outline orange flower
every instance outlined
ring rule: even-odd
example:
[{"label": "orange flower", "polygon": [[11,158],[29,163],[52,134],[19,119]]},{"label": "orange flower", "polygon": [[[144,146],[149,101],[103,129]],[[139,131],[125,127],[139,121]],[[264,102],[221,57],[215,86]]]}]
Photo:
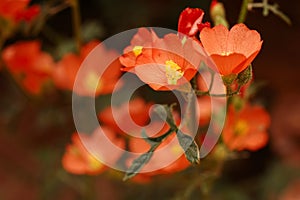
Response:
[{"label": "orange flower", "polygon": [[[112,92],[116,83],[118,79],[121,74],[119,61],[117,60],[111,63],[106,63],[115,57],[118,57],[116,52],[111,50],[111,51],[106,50],[103,46],[96,46],[101,43],[98,41],[92,41],[82,47],[79,55],[74,54],[72,53],[66,54],[58,64],[54,72],[54,81],[57,87],[63,89],[74,90],[77,94],[87,96],[93,96],[95,90],[95,95],[103,94],[107,94]],[[78,78],[80,82],[77,87],[73,88],[75,82],[77,73],[79,70],[84,60],[93,49],[97,52],[98,58],[102,63],[93,63],[94,61],[90,59],[88,64],[92,64],[91,67],[84,68],[82,72]],[[101,77],[100,76],[100,72],[105,70]],[[108,67],[104,66],[108,64]],[[107,67],[107,69],[104,68]]]},{"label": "orange flower", "polygon": [[210,27],[210,24],[207,22],[203,24],[202,21],[204,15],[204,11],[202,9],[196,8],[190,8],[188,7],[181,12],[178,22],[178,32],[185,34],[192,37],[193,36],[194,36],[205,27]]},{"label": "orange flower", "polygon": [[16,15],[15,20],[18,21],[22,21],[29,22],[36,18],[39,14],[41,9],[39,5],[34,5],[30,7],[26,10],[24,10]]},{"label": "orange flower", "polygon": [[259,149],[266,145],[268,141],[268,135],[267,130],[270,125],[270,118],[268,113],[262,107],[258,106],[253,106],[246,104],[240,111],[236,111],[234,107],[230,105],[227,115],[227,120],[224,127],[222,137],[223,135],[223,140],[230,150],[249,150],[254,151]]},{"label": "orange flower", "polygon": [[32,6],[28,8],[27,7],[30,1],[31,0],[1,0],[0,3],[0,16],[6,19],[11,20],[15,22],[21,21],[22,20],[26,21],[30,21],[37,16],[40,12],[40,6],[36,5]]},{"label": "orange flower", "polygon": [[5,64],[11,73],[15,76],[17,81],[19,81],[25,89],[34,94],[38,94],[41,92],[43,84],[50,79],[54,68],[54,63],[52,57],[47,53],[41,51],[41,43],[38,41],[29,41],[25,42],[19,42],[9,46],[3,50],[2,55],[3,60]]},{"label": "orange flower", "polygon": [[[78,134],[74,133],[72,136],[72,144],[70,144],[66,147],[66,151],[62,159],[62,163],[65,170],[71,173],[76,174],[86,174],[93,175],[101,173],[105,170],[106,167],[96,158],[88,152],[82,143]],[[83,133],[81,137],[85,135]]]},{"label": "orange flower", "polygon": [[[140,98],[136,98],[132,100],[128,104],[124,104],[119,107],[109,107],[100,112],[98,116],[100,120],[100,121],[114,129],[117,132],[122,134],[134,131],[138,128],[137,125],[140,126],[144,126],[149,120],[149,112],[151,105],[153,104],[144,102],[144,100]],[[113,116],[112,109],[114,109],[117,115]],[[131,123],[130,118],[131,117],[133,121]],[[129,109],[128,113],[127,107],[127,105]]]},{"label": "orange flower", "polygon": [[216,26],[213,28],[205,28],[201,31],[200,35],[200,39],[206,52],[211,56],[217,67],[220,74],[223,75],[237,74],[246,69],[260,51],[262,43],[260,36],[258,32],[254,30],[250,30],[243,24],[237,24],[230,29],[230,32],[225,26],[221,25]]},{"label": "orange flower", "polygon": [[106,137],[118,147],[120,148],[124,148],[125,144],[123,140],[117,137],[113,131],[107,127],[101,127],[101,130],[97,129],[90,135],[79,133],[74,133],[72,137],[72,143],[66,147],[66,151],[62,159],[63,166],[68,172],[76,174],[86,174],[93,175],[101,173],[107,168],[100,160],[104,160],[106,163],[113,164],[117,162],[121,155],[119,152],[108,152],[113,150],[104,142]]},{"label": "orange flower", "polygon": [[[171,90],[175,89],[191,80],[196,73],[201,60],[204,60],[201,55],[199,51],[197,51],[195,47],[199,44],[191,39],[186,39],[186,41],[182,41],[179,36],[172,34],[168,34],[163,37],[165,38],[157,39],[151,39],[152,43],[151,48],[145,48],[144,50],[142,45],[140,48],[133,48],[132,53],[131,54],[135,56],[134,61],[129,64],[129,62],[124,62],[124,57],[125,59],[129,52],[125,52],[125,58],[123,55],[120,59],[121,63],[125,66],[124,70],[129,71],[136,74],[141,80],[149,85],[152,89],[157,90]],[[130,64],[135,64],[134,67]]]},{"label": "orange flower", "polygon": [[[153,61],[152,57],[152,53],[151,49],[153,48],[153,42],[154,42],[159,39],[153,30],[148,31],[148,29],[144,28],[139,28],[137,33],[134,36],[131,41],[131,45],[127,47],[124,49],[124,53],[119,59],[121,63],[121,64],[125,66],[126,67],[122,68],[123,71],[127,71],[134,70],[134,67],[138,65],[146,63],[145,62],[145,60],[147,60],[146,64]],[[136,59],[142,56],[144,58],[141,60]]]}]

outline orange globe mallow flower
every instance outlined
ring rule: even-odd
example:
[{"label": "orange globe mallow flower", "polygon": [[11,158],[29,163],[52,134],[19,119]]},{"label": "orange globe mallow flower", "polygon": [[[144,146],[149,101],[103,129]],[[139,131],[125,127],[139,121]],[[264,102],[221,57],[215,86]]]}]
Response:
[{"label": "orange globe mallow flower", "polygon": [[[115,57],[118,58],[116,51],[110,50],[105,49],[104,46],[96,47],[101,43],[95,40],[90,42],[83,46],[78,56],[73,53],[66,54],[58,63],[54,71],[53,76],[54,82],[57,87],[61,89],[72,90],[76,93],[80,95],[87,96],[91,96],[111,93],[114,89],[119,77],[121,74],[120,70],[121,66],[118,59],[113,61],[112,63],[106,63]],[[76,88],[73,88],[76,78],[78,72],[84,60],[93,49],[97,48],[96,49],[96,53],[98,54],[99,62],[102,61],[101,63],[97,63],[92,60],[91,67],[85,68],[81,74],[80,78],[79,83]],[[103,70],[105,70],[100,77],[100,75]],[[104,65],[108,64],[108,66]]]},{"label": "orange globe mallow flower", "polygon": [[[129,46],[124,49],[124,53],[119,59],[124,68],[122,68],[122,71],[133,71],[135,67],[135,66],[139,65],[144,64],[147,59],[148,63],[153,61],[152,57],[152,53],[153,43],[157,40],[159,39],[155,32],[153,30],[149,30],[145,28],[139,28],[137,32],[133,37],[131,41]],[[142,56],[144,58],[142,59],[137,59]]]},{"label": "orange globe mallow flower", "polygon": [[[103,126],[101,129],[96,129],[91,135],[80,133],[74,133],[72,136],[72,144],[67,145],[65,154],[62,159],[62,164],[65,170],[71,173],[76,174],[83,174],[94,175],[99,174],[106,170],[107,166],[100,161],[104,159],[111,163],[116,163],[121,156],[119,153],[115,153],[108,158],[102,158],[103,152],[105,157],[108,153],[107,152],[111,150],[104,142],[104,137],[106,137],[118,147],[124,149],[126,143],[120,138],[116,137],[116,133],[108,127]],[[99,134],[103,132],[105,134]]]},{"label": "orange globe mallow flower", "polygon": [[33,94],[40,94],[45,83],[49,81],[51,78],[55,64],[50,54],[41,51],[41,43],[38,41],[21,41],[23,42],[18,42],[7,47],[3,50],[2,54],[2,58],[9,71],[13,74],[16,80],[23,86],[25,90]]},{"label": "orange globe mallow flower", "polygon": [[204,16],[204,12],[202,9],[196,8],[190,8],[188,7],[182,11],[179,17],[178,24],[178,32],[182,33],[191,37],[195,36],[195,35],[205,27],[210,27],[210,23],[208,22],[202,23],[202,20]]},{"label": "orange globe mallow flower", "polygon": [[93,175],[102,173],[106,168],[106,166],[102,164],[99,160],[87,151],[87,150],[82,143],[78,134],[79,133],[74,133],[72,136],[72,144],[70,144],[66,147],[66,151],[62,159],[62,163],[65,170],[71,173],[76,174],[86,174]]},{"label": "orange globe mallow flower", "polygon": [[[198,42],[188,38],[182,39],[178,35],[172,34],[168,34],[161,38],[157,38],[157,36],[149,32],[141,37],[144,41],[139,41],[135,47],[133,41],[131,45],[124,50],[124,55],[119,58],[121,62],[124,66],[123,70],[135,73],[141,80],[149,85],[153,89],[159,91],[173,90],[190,81],[195,75],[203,57],[197,48]],[[130,51],[127,49],[133,49]]]},{"label": "orange globe mallow flower", "polygon": [[267,143],[269,137],[267,131],[270,125],[270,117],[263,107],[257,105],[253,106],[248,104],[246,104],[242,109],[238,111],[232,106],[230,106],[227,115],[227,119],[223,130],[222,137],[223,135],[223,140],[227,147],[232,150],[239,150],[237,151],[246,150],[254,151],[264,147]]},{"label": "orange globe mallow flower", "polygon": [[200,35],[200,39],[203,46],[208,55],[211,57],[217,67],[219,73],[224,76],[232,74],[237,74],[241,72],[248,67],[257,55],[261,49],[262,43],[260,35],[257,31],[248,29],[245,24],[237,24],[229,30],[223,25],[219,25],[212,28],[205,28],[201,31]]},{"label": "orange globe mallow flower", "polygon": [[28,7],[30,0],[1,0],[0,3],[0,17],[1,17],[5,19],[10,20],[14,22],[24,21],[28,22],[34,19],[40,13],[40,9],[41,10],[39,5],[35,5]]}]

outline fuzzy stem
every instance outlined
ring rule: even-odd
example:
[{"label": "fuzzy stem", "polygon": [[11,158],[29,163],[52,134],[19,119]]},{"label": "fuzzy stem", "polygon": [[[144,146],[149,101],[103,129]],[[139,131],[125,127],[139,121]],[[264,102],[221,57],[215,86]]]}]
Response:
[{"label": "fuzzy stem", "polygon": [[248,6],[249,0],[243,0],[243,1],[240,12],[238,20],[238,23],[243,23],[245,22],[248,10]]},{"label": "fuzzy stem", "polygon": [[71,0],[72,15],[73,23],[73,29],[75,38],[76,46],[79,53],[81,46],[82,43],[81,38],[81,20],[80,15],[79,4],[78,0]]}]

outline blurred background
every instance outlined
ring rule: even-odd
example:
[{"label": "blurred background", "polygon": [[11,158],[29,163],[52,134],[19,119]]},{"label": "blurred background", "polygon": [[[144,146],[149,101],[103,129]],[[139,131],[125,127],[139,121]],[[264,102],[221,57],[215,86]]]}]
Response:
[{"label": "blurred background", "polygon": [[[197,190],[189,191],[189,183],[193,175],[197,169],[189,169],[179,173],[155,177],[151,182],[142,184],[131,182],[122,182],[120,178],[107,172],[97,176],[73,175],[63,170],[61,163],[61,158],[65,150],[65,145],[70,142],[70,138],[75,129],[73,122],[70,94],[58,93],[54,96],[47,97],[43,100],[29,98],[20,91],[3,70],[0,73],[0,90],[2,94],[0,100],[0,199],[10,200],[25,198],[32,199],[186,199],[185,194],[191,192],[190,199],[201,199]],[[248,13],[246,22],[247,26],[258,31],[264,41],[262,50],[253,64],[255,79],[264,83],[258,92],[255,100],[263,103],[271,114],[272,122],[270,130],[270,142],[265,148],[250,154],[245,158],[226,162],[221,176],[216,181],[211,199],[300,199],[300,89],[299,85],[300,67],[299,53],[300,39],[300,1],[294,0],[275,0],[270,3],[278,3],[282,11],[289,16],[292,22],[291,27],[272,13],[264,17],[261,9],[256,9]],[[163,27],[176,30],[179,14],[185,7],[200,7],[207,13],[204,17],[205,21],[210,21],[208,12],[210,1],[200,0],[153,0],[149,1],[143,0],[124,1],[120,0],[82,0],[79,1],[83,25],[87,33],[87,39],[91,35],[103,40],[122,31],[143,26],[150,27]],[[57,57],[69,48],[67,40],[72,38],[71,10],[66,8],[49,19],[45,28],[38,36],[45,44],[51,44],[54,37],[66,38],[64,44],[57,48]],[[227,14],[227,18],[231,26],[235,24],[242,1],[223,0]],[[28,39],[21,34],[6,42],[11,43],[18,39]],[[46,2],[37,0],[32,2],[42,4]]]}]

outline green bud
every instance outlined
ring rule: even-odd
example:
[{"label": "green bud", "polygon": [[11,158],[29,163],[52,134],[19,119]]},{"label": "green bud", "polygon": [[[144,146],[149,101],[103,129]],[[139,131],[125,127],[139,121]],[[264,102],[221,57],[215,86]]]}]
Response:
[{"label": "green bud", "polygon": [[210,11],[210,15],[215,25],[217,25],[221,24],[228,28],[229,26],[229,25],[226,19],[225,9],[222,3],[219,2],[217,3],[213,6],[211,7]]},{"label": "green bud", "polygon": [[252,78],[252,65],[248,65],[250,66],[248,67],[240,73],[239,73],[237,78],[237,82],[239,86],[242,86],[248,83]]},{"label": "green bud", "polygon": [[228,74],[230,75],[222,76],[223,83],[225,84],[226,88],[227,87],[231,86],[234,81],[237,77],[237,75],[235,74]]}]

